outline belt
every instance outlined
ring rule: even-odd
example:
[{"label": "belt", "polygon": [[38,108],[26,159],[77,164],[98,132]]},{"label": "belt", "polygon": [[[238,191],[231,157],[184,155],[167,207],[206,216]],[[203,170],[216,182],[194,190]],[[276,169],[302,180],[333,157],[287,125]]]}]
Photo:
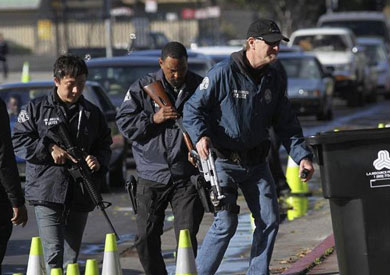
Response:
[{"label": "belt", "polygon": [[265,161],[269,151],[270,143],[271,142],[267,141],[262,143],[258,146],[244,151],[234,151],[226,149],[218,148],[215,149],[217,157],[223,159],[227,159],[238,164],[256,165]]}]

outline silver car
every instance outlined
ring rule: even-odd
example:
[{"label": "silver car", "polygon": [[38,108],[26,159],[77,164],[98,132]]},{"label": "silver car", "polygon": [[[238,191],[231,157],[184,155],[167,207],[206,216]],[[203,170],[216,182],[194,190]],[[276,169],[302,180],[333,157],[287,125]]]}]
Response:
[{"label": "silver car", "polygon": [[333,119],[333,96],[335,83],[332,75],[325,70],[319,61],[315,56],[301,52],[293,52],[289,53],[279,53],[278,58],[286,71],[288,82],[288,96],[292,104],[292,105],[299,115],[315,115],[318,120],[329,120]]},{"label": "silver car", "polygon": [[390,99],[390,62],[389,58],[386,53],[386,46],[383,40],[379,38],[375,38],[371,37],[363,38],[357,38],[357,43],[364,48],[369,60],[369,65],[376,74],[376,94],[384,94],[385,98]]}]

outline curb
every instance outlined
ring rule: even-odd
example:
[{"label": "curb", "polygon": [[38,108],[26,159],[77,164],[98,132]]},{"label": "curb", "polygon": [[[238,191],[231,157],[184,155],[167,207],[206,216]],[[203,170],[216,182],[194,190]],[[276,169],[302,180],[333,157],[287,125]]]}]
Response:
[{"label": "curb", "polygon": [[316,259],[319,258],[324,255],[325,251],[330,248],[334,247],[335,245],[334,235],[332,234],[331,234],[324,240],[318,245],[308,254],[307,255],[296,262],[287,270],[280,275],[291,275],[306,274],[307,270]]}]

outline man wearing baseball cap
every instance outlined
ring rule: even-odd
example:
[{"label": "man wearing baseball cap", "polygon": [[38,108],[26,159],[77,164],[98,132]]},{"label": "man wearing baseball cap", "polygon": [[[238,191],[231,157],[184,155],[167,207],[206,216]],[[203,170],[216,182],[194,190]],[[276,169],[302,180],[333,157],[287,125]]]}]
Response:
[{"label": "man wearing baseball cap", "polygon": [[215,274],[222,260],[229,243],[237,228],[239,208],[237,204],[238,188],[240,188],[254,218],[256,228],[254,232],[248,274],[256,275],[269,274],[269,265],[279,224],[278,206],[274,183],[266,158],[270,145],[269,130],[272,126],[288,153],[299,165],[300,173],[308,175],[302,181],[308,181],[313,175],[312,155],[305,142],[300,124],[288,100],[286,90],[286,79],[272,63],[277,59],[281,40],[288,41],[287,37],[281,34],[279,27],[272,20],[260,19],[251,24],[248,30],[246,48],[231,54],[230,58],[219,63],[211,69],[193,95],[184,105],[183,123],[201,157],[206,159],[212,150],[217,154],[215,165],[224,197],[215,208],[215,216],[214,221],[205,237],[197,257],[198,275]]}]

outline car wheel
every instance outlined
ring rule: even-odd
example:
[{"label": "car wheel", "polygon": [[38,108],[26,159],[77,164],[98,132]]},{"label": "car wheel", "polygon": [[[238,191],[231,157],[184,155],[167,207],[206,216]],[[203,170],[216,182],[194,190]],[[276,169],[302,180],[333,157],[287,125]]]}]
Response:
[{"label": "car wheel", "polygon": [[363,100],[361,91],[360,91],[359,87],[355,86],[352,86],[348,92],[347,99],[347,106],[350,107],[356,107],[361,105]]},{"label": "car wheel", "polygon": [[333,120],[333,109],[331,108],[329,108],[327,112],[326,119],[327,120]]}]

